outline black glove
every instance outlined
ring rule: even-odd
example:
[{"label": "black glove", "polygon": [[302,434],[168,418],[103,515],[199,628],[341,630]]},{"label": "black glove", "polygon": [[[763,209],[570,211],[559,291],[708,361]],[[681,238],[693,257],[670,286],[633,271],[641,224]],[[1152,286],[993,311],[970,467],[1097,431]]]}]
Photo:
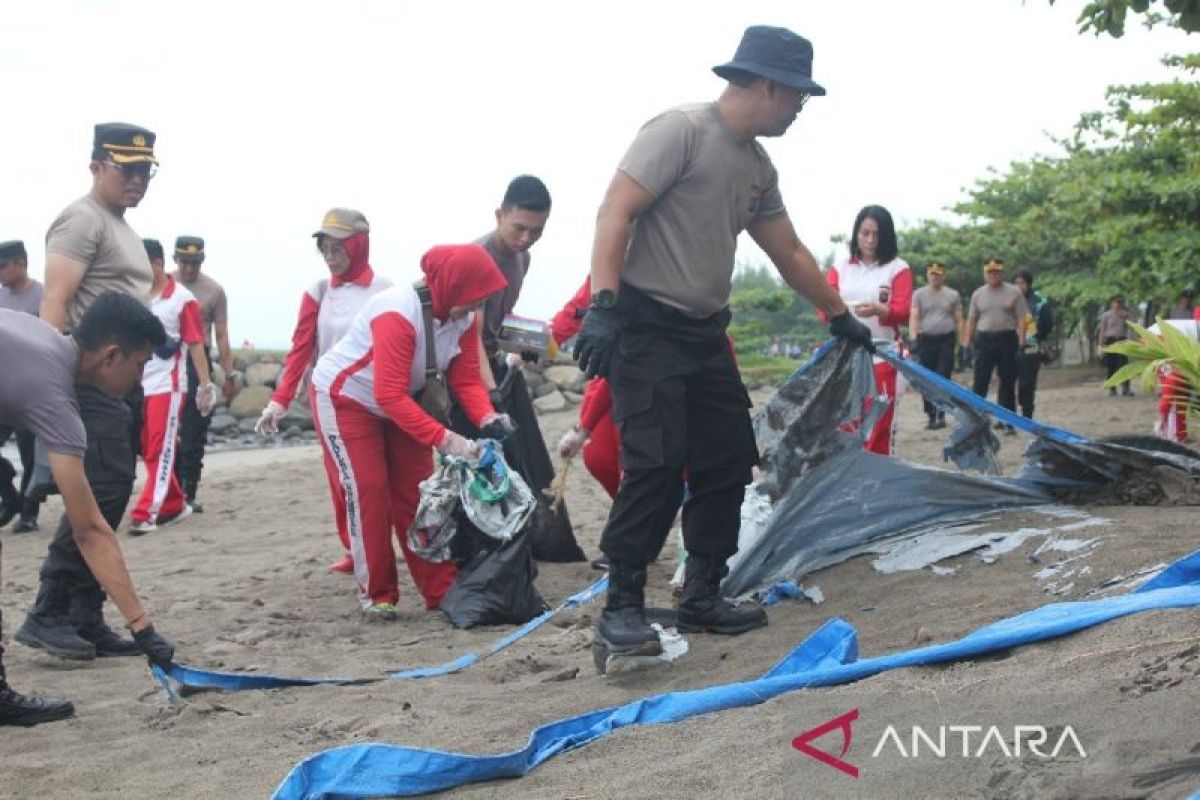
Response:
[{"label": "black glove", "polygon": [[481,433],[483,437],[495,440],[503,443],[513,435],[516,431],[516,426],[507,414],[500,414],[481,428]]},{"label": "black glove", "polygon": [[528,364],[537,364],[540,359],[540,354],[535,351],[526,350],[519,353],[523,361]]},{"label": "black glove", "polygon": [[848,309],[840,314],[831,318],[829,326],[832,335],[862,346],[872,353],[876,352],[870,329],[854,317]]},{"label": "black glove", "polygon": [[174,653],[174,646],[155,631],[152,624],[132,635],[135,642],[146,656],[151,664],[165,669],[172,664]]},{"label": "black glove", "polygon": [[586,373],[588,377],[606,377],[611,366],[612,360],[616,353],[620,334],[616,310],[592,306],[588,311],[576,339],[573,354],[577,361],[580,369]]}]

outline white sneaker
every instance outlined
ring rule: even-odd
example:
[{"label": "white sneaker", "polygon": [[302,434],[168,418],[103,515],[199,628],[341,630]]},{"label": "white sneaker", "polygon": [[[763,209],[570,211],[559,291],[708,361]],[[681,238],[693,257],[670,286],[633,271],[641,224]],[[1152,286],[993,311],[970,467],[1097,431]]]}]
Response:
[{"label": "white sneaker", "polygon": [[175,524],[185,519],[193,514],[194,510],[191,505],[185,504],[180,512],[174,516],[163,519],[161,521],[162,526],[167,526]]},{"label": "white sneaker", "polygon": [[128,530],[129,535],[138,536],[157,530],[157,526],[155,522],[147,520],[143,521],[135,521],[130,522]]}]

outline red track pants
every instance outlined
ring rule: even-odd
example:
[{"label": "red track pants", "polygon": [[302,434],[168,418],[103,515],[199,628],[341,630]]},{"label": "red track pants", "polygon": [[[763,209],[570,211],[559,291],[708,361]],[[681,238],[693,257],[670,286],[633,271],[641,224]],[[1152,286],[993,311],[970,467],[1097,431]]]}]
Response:
[{"label": "red track pants", "polygon": [[334,498],[335,511],[344,519],[362,608],[381,603],[397,603],[399,596],[395,553],[392,544],[392,531],[395,531],[414,582],[429,609],[436,608],[454,582],[457,571],[452,560],[436,565],[410,552],[406,535],[419,501],[419,483],[433,472],[432,449],[415,441],[389,420],[375,415],[351,399],[333,397],[318,389],[315,393],[314,417],[328,468],[329,463],[337,476]]},{"label": "red track pants", "polygon": [[174,466],[178,445],[182,406],[186,399],[186,392],[175,391],[146,396],[144,400],[144,420],[141,435],[141,449],[147,472],[146,482],[130,518],[138,522],[156,522],[160,517],[167,518],[178,515],[183,509],[186,500],[175,474]]},{"label": "red track pants", "polygon": [[[892,455],[897,384],[897,374],[895,368],[886,362],[881,362],[873,364],[873,369],[877,392],[885,397],[888,406],[865,441],[864,449],[883,455]],[[841,425],[841,429],[851,432],[859,428],[859,421]],[[866,414],[874,401],[873,397],[864,400],[863,414]]]},{"label": "red track pants", "polygon": [[1163,437],[1176,442],[1186,442],[1188,438],[1187,419],[1187,410],[1191,387],[1179,372],[1173,369],[1168,369],[1161,373],[1160,382],[1161,394],[1158,407],[1161,424],[1161,433]]},{"label": "red track pants", "polygon": [[583,462],[588,470],[612,498],[616,496],[621,474],[619,463],[620,438],[610,411],[598,421],[590,432],[589,438],[582,449]]}]

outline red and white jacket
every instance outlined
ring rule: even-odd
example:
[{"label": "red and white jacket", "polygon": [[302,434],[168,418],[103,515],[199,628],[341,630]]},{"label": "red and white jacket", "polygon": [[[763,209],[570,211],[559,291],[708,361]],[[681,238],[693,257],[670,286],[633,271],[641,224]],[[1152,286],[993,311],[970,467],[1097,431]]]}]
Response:
[{"label": "red and white jacket", "polygon": [[884,317],[855,317],[870,329],[875,340],[894,341],[900,338],[900,326],[908,324],[913,290],[912,270],[903,259],[896,258],[885,264],[867,265],[854,258],[837,262],[826,271],[826,278],[852,312],[856,303],[868,302],[879,303],[880,287],[885,286],[889,287],[888,312]]},{"label": "red and white jacket", "polygon": [[316,282],[306,290],[303,296],[290,350],[286,358],[276,389],[270,398],[286,408],[294,398],[298,387],[310,369],[335,344],[342,339],[369,298],[392,285],[391,280],[376,276],[368,266],[355,279],[346,282],[324,279]]},{"label": "red and white jacket", "polygon": [[[415,440],[432,447],[442,442],[446,429],[420,408],[412,397],[425,386],[426,342],[421,303],[411,286],[395,286],[372,295],[343,338],[319,359],[311,377],[316,391],[326,393],[335,401],[352,400],[373,414],[390,419]],[[450,389],[472,423],[477,426],[494,410],[480,376],[477,317],[473,312],[460,320],[432,321],[437,368],[445,373]]]},{"label": "red and white jacket", "polygon": [[182,342],[171,358],[163,358],[153,355],[144,367],[142,378],[143,393],[147,396],[187,390],[187,375],[184,361],[188,356],[187,345],[205,342],[204,328],[200,304],[189,290],[168,276],[166,285],[161,295],[151,301],[150,309],[162,323],[169,339]]}]

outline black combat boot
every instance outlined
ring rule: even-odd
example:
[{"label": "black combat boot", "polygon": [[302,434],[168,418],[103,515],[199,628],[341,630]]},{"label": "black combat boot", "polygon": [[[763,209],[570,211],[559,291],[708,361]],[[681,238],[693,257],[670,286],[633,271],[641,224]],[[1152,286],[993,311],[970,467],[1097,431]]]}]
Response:
[{"label": "black combat boot", "polygon": [[645,566],[633,567],[627,564],[612,563],[610,570],[606,604],[596,629],[594,647],[605,651],[607,655],[633,655],[656,656],[663,652],[657,632],[646,622],[645,615],[644,588],[646,580]]},{"label": "black combat boot", "polygon": [[765,610],[753,603],[735,605],[720,595],[720,584],[728,570],[724,561],[689,552],[685,568],[685,580],[678,610],[677,629],[683,633],[706,632],[727,635],[737,635],[756,628],[766,626],[768,622]]},{"label": "black combat boot", "polygon": [[71,598],[69,619],[81,638],[91,643],[94,647],[96,656],[103,657],[139,656],[143,652],[133,639],[123,637],[105,623],[102,609],[105,596],[101,590],[76,591]]},{"label": "black combat boot", "polygon": [[97,654],[93,644],[79,636],[75,629],[64,621],[55,623],[45,623],[30,614],[14,635],[15,640],[29,647],[43,650],[57,657],[73,660],[93,660]]},{"label": "black combat boot", "polygon": [[36,698],[24,696],[14,690],[0,676],[0,726],[8,725],[29,727],[46,722],[67,718],[74,715],[75,709],[71,702],[61,698]]}]

